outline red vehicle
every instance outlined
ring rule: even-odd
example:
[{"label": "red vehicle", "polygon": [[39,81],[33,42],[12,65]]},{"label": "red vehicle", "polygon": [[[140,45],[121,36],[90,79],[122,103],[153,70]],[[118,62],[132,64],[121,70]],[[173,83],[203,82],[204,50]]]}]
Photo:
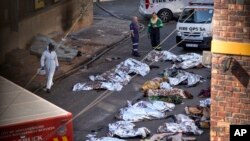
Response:
[{"label": "red vehicle", "polygon": [[4,78],[0,75],[0,95],[1,99],[0,106],[0,141],[73,141],[73,133],[72,118],[72,114],[43,99],[15,84]]}]

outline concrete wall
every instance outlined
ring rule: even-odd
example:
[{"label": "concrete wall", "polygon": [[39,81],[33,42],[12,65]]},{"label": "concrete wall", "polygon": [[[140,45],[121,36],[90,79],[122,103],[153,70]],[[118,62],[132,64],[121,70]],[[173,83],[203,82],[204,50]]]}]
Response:
[{"label": "concrete wall", "polygon": [[[0,65],[4,61],[5,55],[8,52],[16,48],[27,49],[34,36],[39,33],[46,35],[55,32],[67,32],[78,17],[80,13],[81,7],[81,0],[71,0],[61,4],[53,6],[48,9],[35,14],[32,16],[27,17],[19,21],[18,26],[18,32],[11,31],[9,26],[5,26],[5,27],[0,29],[1,33],[0,34]],[[86,2],[90,2],[87,9],[75,29],[83,28],[90,25],[93,20],[93,7],[92,0],[86,0]]]}]

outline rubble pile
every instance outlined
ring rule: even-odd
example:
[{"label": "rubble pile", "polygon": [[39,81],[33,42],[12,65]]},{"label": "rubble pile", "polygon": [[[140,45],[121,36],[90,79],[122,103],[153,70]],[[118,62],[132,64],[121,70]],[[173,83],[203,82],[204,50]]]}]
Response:
[{"label": "rubble pile", "polygon": [[150,69],[148,65],[146,64],[131,58],[130,58],[126,60],[117,65],[116,68],[113,69],[103,73],[103,74],[98,75],[94,76],[93,75],[89,76],[89,79],[93,82],[79,83],[75,84],[73,87],[73,91],[90,90],[104,89],[112,91],[120,91],[124,85],[128,84],[131,78],[130,74],[138,74],[142,76],[143,76],[147,75],[150,71]]},{"label": "rubble pile", "polygon": [[45,51],[50,43],[54,45],[56,47],[55,50],[57,54],[58,60],[60,61],[64,61],[69,62],[73,60],[77,55],[79,51],[78,50],[73,48],[69,46],[66,46],[62,44],[57,43],[57,42],[50,38],[44,35],[40,34],[37,34],[32,41],[30,48],[30,53],[36,55],[40,57],[44,51]]}]

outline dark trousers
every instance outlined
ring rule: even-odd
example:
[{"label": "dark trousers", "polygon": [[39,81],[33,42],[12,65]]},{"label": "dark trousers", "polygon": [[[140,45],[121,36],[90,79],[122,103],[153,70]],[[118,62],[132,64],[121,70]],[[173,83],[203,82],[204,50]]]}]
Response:
[{"label": "dark trousers", "polygon": [[132,51],[135,52],[139,51],[138,50],[139,40],[139,35],[137,35],[135,34],[133,38],[132,36],[132,41],[133,47]]},{"label": "dark trousers", "polygon": [[152,28],[150,34],[151,44],[153,48],[157,50],[158,48],[158,50],[162,48],[157,46],[160,44],[160,29],[158,28]]}]

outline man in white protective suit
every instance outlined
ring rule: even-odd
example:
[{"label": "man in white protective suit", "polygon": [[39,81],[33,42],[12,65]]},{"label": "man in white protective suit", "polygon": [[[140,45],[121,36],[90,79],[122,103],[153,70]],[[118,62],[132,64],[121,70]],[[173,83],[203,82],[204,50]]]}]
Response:
[{"label": "man in white protective suit", "polygon": [[41,66],[42,68],[40,69],[44,70],[45,69],[47,77],[46,92],[49,93],[50,93],[51,88],[53,84],[53,77],[56,70],[58,70],[59,66],[57,55],[55,51],[54,45],[50,44],[49,43],[47,50],[44,51],[41,58]]}]

